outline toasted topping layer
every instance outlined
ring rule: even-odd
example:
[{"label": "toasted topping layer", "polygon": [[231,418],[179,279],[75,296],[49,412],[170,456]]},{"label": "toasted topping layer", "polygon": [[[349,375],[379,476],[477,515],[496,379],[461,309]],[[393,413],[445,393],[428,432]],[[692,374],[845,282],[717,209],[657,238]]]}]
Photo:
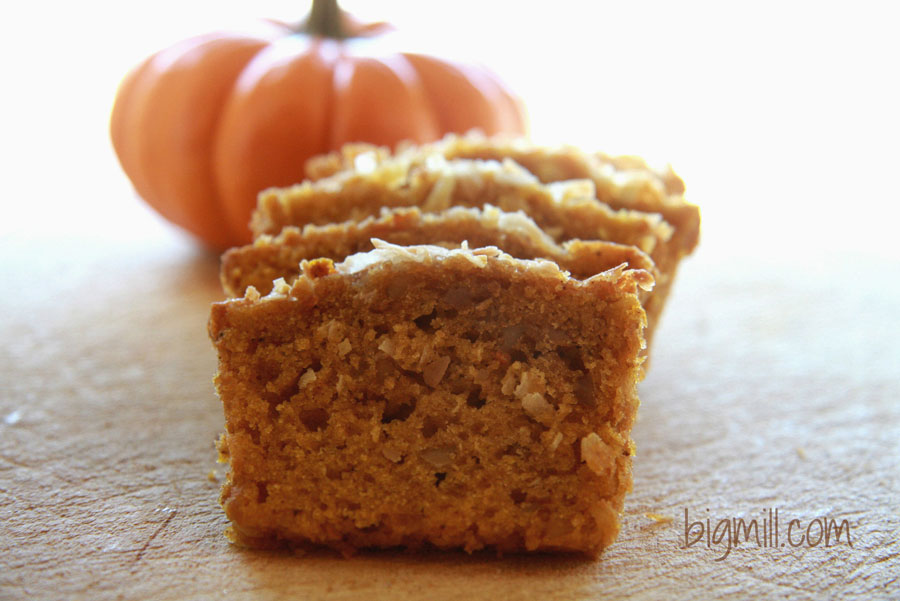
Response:
[{"label": "toasted topping layer", "polygon": [[435,153],[419,163],[396,158],[381,163],[371,172],[344,171],[326,179],[263,192],[250,227],[256,236],[277,234],[287,227],[358,220],[377,215],[383,207],[419,207],[426,212],[443,211],[453,206],[482,207],[493,205],[506,212],[523,211],[551,237],[560,242],[571,239],[604,240],[633,245],[649,253],[671,238],[673,230],[659,215],[622,209],[614,210],[594,197],[591,181],[566,182],[552,187],[543,185],[529,172],[512,161],[459,159],[449,160]]},{"label": "toasted topping layer", "polygon": [[684,199],[685,184],[669,165],[661,168],[650,167],[642,158],[631,156],[611,156],[600,152],[588,153],[571,146],[540,146],[522,138],[486,137],[476,132],[462,136],[451,134],[436,143],[417,146],[401,146],[394,154],[387,148],[364,144],[347,145],[337,152],[311,159],[307,165],[307,176],[313,179],[326,178],[364,163],[372,171],[376,165],[400,159],[412,163],[430,162],[435,153],[450,159],[480,159],[511,160],[522,166],[544,183],[581,179],[590,180],[595,188],[592,195],[616,209],[625,208],[660,214],[675,229],[681,254],[690,254],[699,242],[700,226],[699,208]]},{"label": "toasted topping layer", "polygon": [[[421,161],[423,156],[439,155],[450,158],[510,159],[524,165],[544,181],[594,176],[601,181],[609,181],[611,187],[624,191],[637,188],[637,182],[651,186],[661,202],[675,205],[685,189],[683,181],[668,165],[661,168],[650,167],[643,159],[633,156],[614,156],[599,152],[591,154],[569,145],[539,146],[523,138],[487,137],[477,132],[471,132],[465,135],[449,134],[438,142],[418,146],[401,145],[395,154],[387,148],[364,143],[347,145],[339,151],[311,159],[307,165],[307,176],[313,179],[321,179],[349,169],[373,171],[377,165],[395,157],[403,157],[409,161]],[[540,164],[541,168],[530,169]]]},{"label": "toasted topping layer", "polygon": [[509,213],[488,204],[484,207],[453,207],[438,213],[424,213],[417,207],[383,208],[378,216],[369,217],[363,220],[324,225],[308,225],[302,228],[287,227],[277,236],[260,236],[253,244],[229,251],[223,257],[221,276],[224,289],[231,296],[241,296],[250,284],[265,294],[271,290],[271,282],[281,276],[289,282],[298,275],[300,261],[326,256],[338,262],[351,254],[372,250],[371,239],[376,238],[401,246],[427,244],[455,248],[468,241],[470,247],[496,246],[514,257],[527,259],[542,258],[553,260],[580,280],[625,262],[632,269],[643,269],[657,276],[656,267],[647,255],[635,247],[611,242],[571,240],[559,245],[521,211]]},{"label": "toasted topping layer", "polygon": [[[323,258],[311,261],[304,261],[301,265],[301,275],[290,287],[281,279],[264,299],[271,298],[296,297],[307,294],[316,279],[333,275],[350,276],[389,265],[394,266],[410,263],[429,265],[437,263],[451,264],[461,260],[480,269],[491,267],[498,269],[511,270],[522,276],[566,281],[578,286],[588,286],[598,281],[611,282],[626,290],[651,290],[654,284],[653,276],[643,269],[628,269],[624,263],[614,268],[597,274],[585,280],[574,280],[553,261],[542,259],[517,259],[495,247],[487,247],[471,249],[466,245],[452,249],[431,245],[399,246],[373,238],[373,250],[348,256],[343,262],[335,264],[332,260]],[[244,296],[245,300],[255,301],[259,299],[259,292],[251,287]]]}]

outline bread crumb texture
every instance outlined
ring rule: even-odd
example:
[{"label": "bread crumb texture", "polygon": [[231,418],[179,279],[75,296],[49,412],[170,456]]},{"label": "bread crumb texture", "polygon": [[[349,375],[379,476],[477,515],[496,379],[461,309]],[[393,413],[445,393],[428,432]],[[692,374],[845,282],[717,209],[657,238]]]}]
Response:
[{"label": "bread crumb texture", "polygon": [[631,486],[632,427],[637,409],[636,384],[643,375],[651,341],[681,260],[695,250],[700,234],[700,209],[685,200],[683,181],[668,167],[656,168],[635,157],[615,157],[565,146],[543,147],[522,139],[489,138],[473,133],[426,144],[387,148],[355,143],[309,161],[302,184],[263,191],[251,223],[254,243],[227,251],[222,259],[221,280],[229,300],[213,305],[208,330],[220,357],[216,385],[225,410],[226,430],[218,444],[220,460],[230,465],[220,496],[236,543],[254,547],[324,545],[348,554],[365,547],[496,549],[500,552],[547,550],[597,554],[615,540],[624,499]]},{"label": "bread crumb texture", "polygon": [[402,247],[375,241],[373,249],[336,264],[328,260],[307,262],[293,283],[277,282],[265,297],[251,287],[244,296],[214,304],[208,330],[220,356],[216,386],[225,409],[226,431],[219,442],[220,455],[230,468],[220,496],[237,542],[258,548],[287,543],[325,545],[346,553],[367,547],[495,549],[499,551],[566,550],[596,555],[616,538],[625,494],[630,489],[633,446],[629,436],[637,408],[636,383],[642,376],[643,329],[647,320],[637,293],[648,272],[618,267],[580,281],[550,262],[517,259],[494,248]]}]

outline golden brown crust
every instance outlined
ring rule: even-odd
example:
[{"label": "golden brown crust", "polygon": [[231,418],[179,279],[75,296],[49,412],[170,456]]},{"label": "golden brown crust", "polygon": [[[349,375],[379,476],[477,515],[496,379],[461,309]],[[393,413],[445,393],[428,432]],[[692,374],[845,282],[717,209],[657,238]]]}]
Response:
[{"label": "golden brown crust", "polygon": [[372,250],[372,237],[400,245],[432,244],[448,247],[459,247],[464,241],[471,247],[496,246],[512,256],[523,259],[546,258],[554,261],[578,279],[584,279],[624,263],[632,269],[643,269],[656,276],[656,269],[648,255],[632,246],[600,241],[571,240],[560,247],[523,213],[506,213],[488,205],[484,209],[456,207],[437,213],[422,213],[417,207],[407,208],[383,209],[380,216],[323,226],[309,225],[301,229],[289,225],[277,236],[260,236],[250,245],[230,250],[223,255],[220,275],[224,290],[230,296],[242,296],[247,287],[253,285],[262,295],[271,291],[273,281],[281,277],[290,283],[299,273],[301,260],[326,257],[339,261],[352,254]]},{"label": "golden brown crust", "polygon": [[650,255],[658,269],[657,287],[645,300],[651,335],[661,312],[682,251],[672,239],[672,228],[658,215],[624,209],[614,210],[595,198],[594,184],[588,180],[575,180],[544,185],[535,176],[510,160],[504,162],[462,159],[448,160],[441,155],[403,154],[364,166],[357,158],[357,170],[340,172],[329,178],[297,185],[290,188],[269,190],[261,194],[252,225],[255,236],[278,234],[285,227],[359,220],[378,214],[383,207],[418,207],[427,212],[441,211],[453,206],[474,207],[495,206],[506,212],[523,211],[558,244],[573,239],[607,241],[634,246]]},{"label": "golden brown crust", "polygon": [[208,329],[220,356],[216,385],[225,408],[226,431],[219,448],[231,467],[221,498],[240,542],[260,547],[286,541],[327,545],[345,552],[361,547],[418,546],[576,551],[594,555],[614,541],[624,497],[631,485],[631,429],[637,407],[636,382],[642,375],[640,351],[645,318],[635,290],[651,281],[647,272],[619,267],[583,281],[571,279],[551,261],[521,261],[494,249],[446,249],[438,247],[401,247],[378,242],[375,249],[336,264],[328,259],[304,263],[304,273],[290,285],[281,282],[264,298],[250,288],[244,297],[214,305]]},{"label": "golden brown crust", "polygon": [[401,145],[394,154],[389,149],[366,144],[350,144],[336,152],[311,159],[307,165],[307,176],[314,181],[360,165],[365,167],[402,157],[410,161],[421,161],[436,153],[448,159],[512,160],[546,183],[586,178],[594,182],[597,198],[615,209],[628,209],[660,214],[675,229],[675,238],[682,255],[690,254],[698,244],[700,231],[700,209],[684,199],[685,183],[669,166],[659,169],[651,168],[643,159],[633,156],[612,156],[599,152],[591,154],[570,146],[549,147],[536,145],[522,138],[489,137],[473,132],[463,136],[450,134],[436,143],[418,146]]},{"label": "golden brown crust", "polygon": [[554,239],[561,242],[571,239],[605,240],[634,245],[648,254],[671,239],[672,230],[659,216],[628,210],[614,210],[595,199],[593,186],[587,181],[564,182],[551,186],[544,186],[530,173],[514,162],[458,159],[449,161],[437,154],[411,163],[403,158],[385,161],[369,170],[341,172],[330,178],[312,182],[308,181],[288,188],[267,190],[261,193],[251,226],[254,236],[279,234],[284,227],[334,223],[378,215],[382,207],[417,207],[426,212],[440,211],[454,206],[475,207],[494,206],[506,212],[523,211]]}]

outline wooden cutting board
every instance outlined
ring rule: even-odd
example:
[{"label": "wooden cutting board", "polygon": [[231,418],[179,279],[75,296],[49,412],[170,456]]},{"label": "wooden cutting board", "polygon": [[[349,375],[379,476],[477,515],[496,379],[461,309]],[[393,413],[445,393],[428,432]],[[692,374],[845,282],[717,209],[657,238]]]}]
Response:
[{"label": "wooden cutting board", "polygon": [[[7,233],[0,244],[0,599],[466,599],[745,598],[900,598],[900,486],[900,354],[898,350],[899,262],[865,254],[764,257],[729,254],[728,235],[705,241],[697,255],[686,262],[656,340],[652,369],[641,387],[642,408],[636,430],[635,487],[627,502],[620,539],[598,561],[548,555],[499,558],[492,554],[372,552],[345,560],[327,551],[300,556],[236,549],[222,536],[227,522],[216,501],[224,467],[216,464],[213,444],[224,423],[212,385],[215,357],[205,331],[209,303],[219,298],[216,257],[202,253],[135,207],[134,223],[146,223],[143,233],[83,227],[68,231]],[[706,529],[737,517],[769,524],[769,510],[778,510],[779,532],[733,548],[706,542]],[[823,518],[848,521],[840,539],[812,546]]]}]

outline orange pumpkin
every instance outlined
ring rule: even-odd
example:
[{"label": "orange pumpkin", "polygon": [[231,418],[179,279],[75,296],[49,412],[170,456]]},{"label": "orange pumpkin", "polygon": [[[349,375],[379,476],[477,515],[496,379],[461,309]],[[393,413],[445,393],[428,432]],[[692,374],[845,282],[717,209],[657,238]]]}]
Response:
[{"label": "orange pumpkin", "polygon": [[524,133],[525,121],[520,103],[490,71],[413,52],[377,53],[371,37],[383,38],[389,28],[383,24],[362,24],[337,7],[335,0],[315,0],[310,15],[299,28],[276,23],[263,35],[215,33],[192,38],[149,57],[126,76],[117,93],[110,124],[113,145],[122,166],[140,196],[166,218],[190,232],[217,250],[249,241],[248,223],[259,192],[267,187],[288,185],[303,180],[306,159],[354,141],[391,145],[404,140],[428,142],[448,133],[478,128],[487,133]]}]

